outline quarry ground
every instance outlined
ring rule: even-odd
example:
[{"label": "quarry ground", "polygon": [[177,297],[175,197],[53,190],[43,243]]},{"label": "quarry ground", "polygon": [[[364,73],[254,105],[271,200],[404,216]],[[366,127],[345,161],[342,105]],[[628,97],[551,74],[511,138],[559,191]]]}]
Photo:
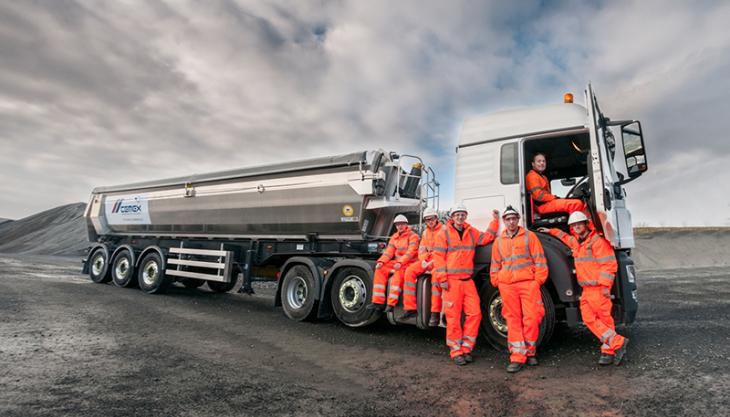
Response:
[{"label": "quarry ground", "polygon": [[511,376],[504,372],[507,356],[480,341],[473,364],[459,369],[448,360],[443,328],[427,331],[379,323],[365,329],[350,329],[336,322],[297,323],[288,319],[274,306],[271,286],[258,287],[258,295],[221,294],[175,287],[167,295],[148,296],[135,289],[121,289],[108,284],[94,284],[81,274],[79,258],[0,254],[0,416],[279,416],[553,416],[576,415],[601,416],[728,416],[730,410],[730,267],[642,271],[638,278],[640,307],[636,324],[618,330],[632,339],[625,364],[619,367],[598,368],[598,344],[587,330],[558,328],[551,342],[539,350],[541,365]]}]

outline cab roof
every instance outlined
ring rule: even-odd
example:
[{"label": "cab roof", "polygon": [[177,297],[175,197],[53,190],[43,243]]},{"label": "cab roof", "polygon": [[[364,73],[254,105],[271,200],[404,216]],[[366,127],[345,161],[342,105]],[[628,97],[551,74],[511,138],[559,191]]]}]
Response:
[{"label": "cab roof", "polygon": [[574,128],[585,128],[587,121],[587,111],[585,107],[572,103],[570,104],[555,104],[519,109],[502,111],[483,115],[469,117],[465,119],[459,138],[459,147],[482,143],[502,139],[527,136]]}]

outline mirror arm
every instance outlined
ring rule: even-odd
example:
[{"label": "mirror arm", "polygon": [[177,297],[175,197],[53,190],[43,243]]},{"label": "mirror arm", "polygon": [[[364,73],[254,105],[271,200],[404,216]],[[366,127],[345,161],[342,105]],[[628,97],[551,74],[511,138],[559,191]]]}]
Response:
[{"label": "mirror arm", "polygon": [[641,174],[634,177],[631,177],[624,179],[621,180],[614,184],[621,186],[622,186],[634,180],[640,176],[641,176]]},{"label": "mirror arm", "polygon": [[637,120],[609,120],[607,124],[607,126],[619,126],[623,127],[632,123],[637,122]]}]

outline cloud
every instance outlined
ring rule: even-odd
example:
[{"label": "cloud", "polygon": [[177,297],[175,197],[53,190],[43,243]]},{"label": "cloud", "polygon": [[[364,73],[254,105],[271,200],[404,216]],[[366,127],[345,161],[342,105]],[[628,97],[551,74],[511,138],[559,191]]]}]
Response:
[{"label": "cloud", "polygon": [[[685,210],[695,206],[664,181],[673,168],[685,174],[676,180],[688,184],[705,182],[710,172],[694,159],[681,159],[682,154],[703,155],[712,162],[730,153],[720,122],[729,109],[721,92],[728,91],[729,41],[724,29],[730,10],[724,2],[703,2],[700,6],[674,2],[558,2],[547,6],[541,2],[352,2],[82,2],[12,2],[0,5],[0,134],[1,216],[17,218],[62,203],[85,200],[93,187],[381,147],[422,156],[435,164],[442,181],[447,205],[452,192],[454,149],[460,123],[467,116],[508,107],[556,102],[567,89],[577,93],[592,79],[606,113],[615,118],[641,118],[646,131],[650,171],[628,189],[666,195],[680,213],[667,220],[640,194],[630,201],[635,217],[646,223],[695,221]],[[728,222],[728,202],[712,193],[704,198],[711,205],[725,205],[723,209],[706,212],[704,222]],[[713,178],[727,182],[730,178],[719,170]]]}]

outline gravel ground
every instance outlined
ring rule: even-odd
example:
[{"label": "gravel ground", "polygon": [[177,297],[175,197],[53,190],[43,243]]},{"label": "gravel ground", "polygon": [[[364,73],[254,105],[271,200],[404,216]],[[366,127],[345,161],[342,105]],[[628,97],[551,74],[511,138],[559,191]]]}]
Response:
[{"label": "gravel ground", "polygon": [[540,349],[541,365],[511,376],[503,372],[508,356],[482,343],[475,352],[475,363],[460,369],[449,361],[442,328],[426,332],[409,327],[396,327],[380,322],[366,329],[349,329],[336,322],[298,323],[288,320],[273,303],[271,286],[260,286],[257,295],[220,294],[174,287],[167,295],[147,296],[137,290],[94,284],[81,274],[78,258],[0,255],[0,416],[249,416],[268,415],[304,416],[437,415],[462,416],[668,416],[730,416],[730,268],[643,271],[639,279],[640,310],[636,325],[618,330],[631,338],[627,362],[619,367],[598,368],[598,342],[584,329],[558,328],[552,342]]}]

